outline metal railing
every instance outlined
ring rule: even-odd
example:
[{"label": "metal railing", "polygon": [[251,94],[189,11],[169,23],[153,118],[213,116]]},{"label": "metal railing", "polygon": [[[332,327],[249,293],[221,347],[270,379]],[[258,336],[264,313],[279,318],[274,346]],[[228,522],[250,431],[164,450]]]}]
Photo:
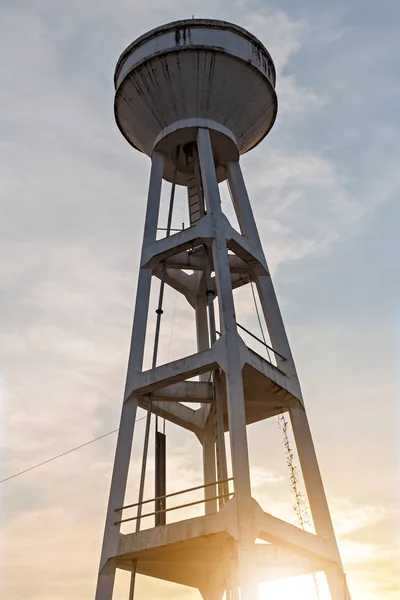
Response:
[{"label": "metal railing", "polygon": [[[286,358],[260,338],[243,326],[240,323],[236,322],[237,327],[246,333],[266,348],[268,353],[269,361],[272,365],[276,367],[271,361],[269,355],[270,350],[274,355],[279,357],[280,358],[284,361],[286,361]],[[217,331],[216,330],[217,335],[221,338],[221,332]]]},{"label": "metal railing", "polygon": [[268,350],[274,353],[274,355],[278,356],[283,360],[285,361],[286,359],[285,357],[275,350],[264,341],[257,336],[239,323],[237,322],[236,324],[238,328],[242,330],[249,335],[254,339],[264,346]]},{"label": "metal railing", "polygon": [[[115,513],[122,513],[122,511],[133,508],[137,508],[149,503],[160,500],[164,501],[168,498],[175,497],[179,495],[207,488],[213,486],[217,486],[234,480],[232,477],[222,481],[217,481],[170,493],[164,496],[156,497],[139,502],[123,506],[115,509]],[[189,507],[200,504],[204,504],[208,502],[225,498],[230,498],[234,496],[234,492],[230,492],[228,493],[214,496],[210,498],[205,498],[180,505],[167,508],[167,506],[161,510],[140,515],[140,518],[150,517],[155,515]],[[139,513],[136,516],[114,521],[114,525],[116,525],[131,521],[136,521],[139,517]]]}]

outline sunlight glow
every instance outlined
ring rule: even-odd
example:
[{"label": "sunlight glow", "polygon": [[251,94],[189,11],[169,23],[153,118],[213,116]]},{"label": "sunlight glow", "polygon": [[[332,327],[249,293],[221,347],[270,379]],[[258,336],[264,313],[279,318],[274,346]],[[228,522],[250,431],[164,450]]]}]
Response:
[{"label": "sunlight glow", "polygon": [[282,579],[263,583],[259,585],[259,600],[325,600],[330,600],[330,596],[326,589],[326,584],[324,578],[318,574],[319,592],[319,599],[316,590],[312,575],[306,575],[288,579]]}]

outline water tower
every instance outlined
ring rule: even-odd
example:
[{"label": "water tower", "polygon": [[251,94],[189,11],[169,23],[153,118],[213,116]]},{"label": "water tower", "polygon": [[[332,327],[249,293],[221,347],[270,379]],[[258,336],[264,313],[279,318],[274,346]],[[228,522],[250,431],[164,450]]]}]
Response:
[{"label": "water tower", "polygon": [[[128,143],[151,158],[151,168],[130,353],[95,600],[111,600],[117,567],[131,572],[130,598],[134,598],[136,573],[197,588],[205,600],[236,599],[257,600],[259,581],[325,571],[332,600],[346,600],[349,596],[302,397],[298,377],[240,167],[239,156],[255,147],[271,129],[276,118],[275,69],[270,55],[261,42],[244,29],[223,21],[193,19],[170,23],[141,36],[122,53],[115,71],[115,118]],[[282,413],[289,414],[316,533],[305,531],[264,511],[252,497],[246,426]],[[144,497],[152,414],[193,432],[202,446],[203,466],[201,487],[203,515],[169,522],[169,508],[180,493],[167,493],[165,433],[155,431],[155,497]],[[171,286],[186,298],[193,311],[197,335],[197,353],[161,365],[157,361],[165,286]],[[257,291],[268,332],[268,342],[262,340],[267,354],[257,353],[244,343],[244,331],[235,317],[234,289],[247,284]],[[125,495],[137,407],[146,408],[147,414],[138,500],[128,505]],[[151,369],[142,370],[152,278],[159,278],[159,292]],[[176,186],[186,186],[189,221],[181,231],[171,231]],[[235,229],[222,211],[218,183],[227,180],[239,227]],[[170,200],[167,223],[160,238],[159,212],[162,180],[170,182]],[[121,522],[132,524],[131,533],[121,534]],[[149,528],[142,529],[143,517],[155,519]],[[182,490],[181,506],[189,505],[184,496],[190,490]],[[230,442],[229,461],[225,443],[226,432]]]}]

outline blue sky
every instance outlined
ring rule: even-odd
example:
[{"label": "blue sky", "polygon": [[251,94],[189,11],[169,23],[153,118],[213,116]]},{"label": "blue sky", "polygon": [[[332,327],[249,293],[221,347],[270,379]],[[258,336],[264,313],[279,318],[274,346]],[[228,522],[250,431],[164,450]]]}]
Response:
[{"label": "blue sky", "polygon": [[[2,457],[4,477],[117,427],[124,383],[149,164],[149,160],[127,146],[113,119],[113,70],[119,54],[136,36],[162,23],[190,16],[223,18],[250,29],[269,48],[277,67],[278,120],[267,140],[243,158],[242,165],[300,375],[318,455],[354,600],[393,600],[398,592],[399,492],[398,332],[399,328],[399,292],[398,239],[400,175],[399,120],[400,5],[395,1],[305,2],[186,2],[185,9],[177,2],[43,0],[1,2],[0,41],[2,52],[0,102],[1,293]],[[2,555],[4,596],[16,600],[28,591],[21,572],[29,583],[28,598],[47,600],[93,596],[115,438],[110,437],[82,451],[1,485],[3,542]],[[255,426],[251,432],[251,452],[258,483],[256,498],[278,514],[291,516],[283,452],[272,424],[265,446],[265,431]],[[197,484],[198,443],[176,433],[170,441],[170,468],[180,473],[175,486],[189,480]],[[177,315],[172,323],[174,297],[170,297],[162,350],[167,358],[171,330],[182,347],[190,347],[189,312],[177,305]],[[142,592],[178,598],[176,591],[142,581]],[[140,435],[134,449],[133,468],[137,467]],[[129,494],[135,494],[135,476],[131,478]],[[125,598],[122,580],[118,592]]]}]

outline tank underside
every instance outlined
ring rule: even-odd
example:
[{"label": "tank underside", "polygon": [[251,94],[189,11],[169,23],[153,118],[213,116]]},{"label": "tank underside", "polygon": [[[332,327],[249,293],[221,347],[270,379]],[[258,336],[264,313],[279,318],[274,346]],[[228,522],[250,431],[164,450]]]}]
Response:
[{"label": "tank underside", "polygon": [[181,50],[157,56],[145,61],[126,76],[116,92],[115,113],[117,124],[129,143],[150,156],[155,142],[162,131],[178,121],[193,119],[203,119],[215,122],[227,128],[234,135],[240,154],[246,152],[259,143],[271,128],[275,120],[277,109],[277,102],[275,92],[268,80],[251,65],[217,50],[205,49]]}]

